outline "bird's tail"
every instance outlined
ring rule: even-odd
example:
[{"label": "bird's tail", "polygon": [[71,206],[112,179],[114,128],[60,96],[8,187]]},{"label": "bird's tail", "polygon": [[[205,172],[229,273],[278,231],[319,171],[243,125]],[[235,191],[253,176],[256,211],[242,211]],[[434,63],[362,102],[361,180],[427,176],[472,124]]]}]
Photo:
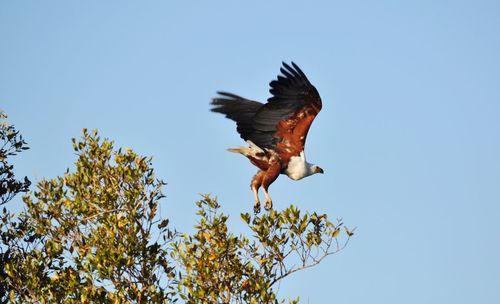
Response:
[{"label": "bird's tail", "polygon": [[242,155],[247,156],[257,157],[260,158],[265,157],[266,154],[264,150],[256,145],[252,142],[252,141],[248,140],[246,142],[250,145],[247,147],[237,147],[226,149],[230,152],[242,154]]},{"label": "bird's tail", "polygon": [[227,151],[235,153],[238,153],[247,156],[252,154],[252,149],[248,147],[234,147],[232,148],[228,148]]}]

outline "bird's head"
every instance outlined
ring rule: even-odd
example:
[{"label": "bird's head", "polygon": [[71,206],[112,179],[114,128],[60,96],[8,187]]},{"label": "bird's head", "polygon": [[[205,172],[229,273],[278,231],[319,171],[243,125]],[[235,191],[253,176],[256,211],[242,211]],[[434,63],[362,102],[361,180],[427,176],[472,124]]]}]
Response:
[{"label": "bird's head", "polygon": [[324,170],[320,167],[318,165],[315,165],[311,166],[311,173],[314,174],[319,173],[323,174],[324,172]]}]

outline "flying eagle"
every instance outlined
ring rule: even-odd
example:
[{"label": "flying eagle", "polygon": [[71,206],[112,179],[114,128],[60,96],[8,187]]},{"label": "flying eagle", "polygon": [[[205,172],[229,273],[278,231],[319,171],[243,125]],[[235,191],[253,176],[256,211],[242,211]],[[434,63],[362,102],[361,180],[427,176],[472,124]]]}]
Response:
[{"label": "flying eagle", "polygon": [[283,62],[283,66],[280,70],[283,75],[278,75],[276,80],[270,81],[270,91],[272,95],[266,104],[246,99],[237,95],[225,92],[217,92],[220,96],[213,99],[211,103],[214,107],[210,110],[222,114],[237,123],[237,131],[249,146],[230,148],[229,151],[242,154],[248,158],[252,164],[259,168],[251,182],[251,188],[254,194],[254,213],[260,212],[260,204],[257,190],[262,186],[266,199],[264,206],[266,210],[272,209],[272,201],[267,190],[280,174],[285,174],[293,180],[298,180],[316,173],[323,173],[322,169],[318,166],[307,162],[304,151],[307,134],[313,121],[322,108],[322,103],[317,89],[312,85],[299,67],[293,62],[289,65]]}]

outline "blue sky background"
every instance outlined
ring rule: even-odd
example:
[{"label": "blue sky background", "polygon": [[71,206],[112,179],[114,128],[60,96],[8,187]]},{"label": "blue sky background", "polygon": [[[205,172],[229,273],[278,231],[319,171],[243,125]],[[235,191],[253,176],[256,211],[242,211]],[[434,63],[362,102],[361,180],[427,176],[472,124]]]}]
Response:
[{"label": "blue sky background", "polygon": [[82,127],[99,129],[101,135],[115,140],[117,146],[130,147],[144,155],[153,155],[157,174],[168,182],[163,211],[180,230],[188,230],[195,222],[195,204],[201,192],[217,194],[234,231],[245,231],[238,213],[252,211],[252,195],[248,184],[256,170],[243,157],[225,152],[225,148],[242,144],[232,122],[207,110],[216,90],[227,90],[261,102],[269,98],[268,83],[278,75],[281,60],[297,62],[320,92],[325,106],[310,130],[307,146],[308,160],[324,167],[325,175],[317,175],[295,182],[282,175],[270,188],[277,210],[294,203],[304,210],[325,212],[359,228],[348,248],[318,266],[298,274],[281,284],[279,294],[284,297],[299,297],[306,303],[500,303],[500,1],[373,1],[178,1],[1,1],[0,6],[0,104],[32,148],[16,158],[16,173],[36,181],[60,175],[75,162],[70,138],[80,136]]}]

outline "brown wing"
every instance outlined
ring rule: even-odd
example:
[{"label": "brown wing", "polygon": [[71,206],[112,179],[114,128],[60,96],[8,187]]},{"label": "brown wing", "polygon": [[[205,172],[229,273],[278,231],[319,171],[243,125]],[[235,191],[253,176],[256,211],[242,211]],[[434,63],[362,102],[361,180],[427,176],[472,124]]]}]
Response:
[{"label": "brown wing", "polygon": [[296,64],[292,62],[292,67],[285,63],[280,70],[283,75],[279,75],[278,78],[270,83],[272,97],[268,99],[268,103],[261,107],[253,119],[253,128],[261,132],[266,132],[272,135],[266,148],[274,148],[283,154],[284,152],[290,156],[297,155],[304,150],[305,143],[308,131],[314,119],[321,109],[322,105],[321,99],[317,90],[309,81],[303,72]]}]

